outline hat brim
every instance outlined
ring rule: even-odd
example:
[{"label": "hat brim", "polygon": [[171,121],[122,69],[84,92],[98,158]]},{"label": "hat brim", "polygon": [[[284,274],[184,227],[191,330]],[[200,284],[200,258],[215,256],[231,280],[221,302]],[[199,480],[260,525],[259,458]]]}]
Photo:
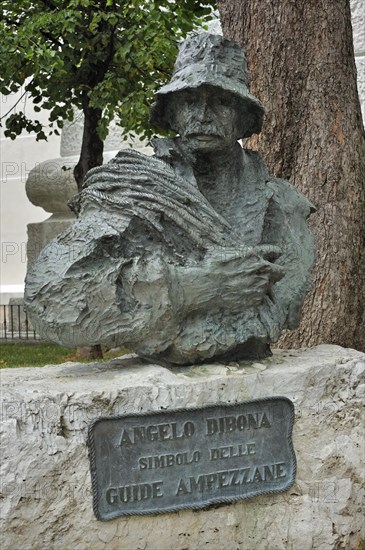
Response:
[{"label": "hat brim", "polygon": [[171,126],[166,113],[166,107],[173,93],[185,90],[198,88],[201,86],[207,86],[217,88],[233,94],[237,100],[238,108],[242,110],[242,117],[247,117],[247,113],[251,114],[249,127],[247,127],[247,120],[242,120],[242,130],[239,139],[249,137],[253,134],[261,132],[264,114],[264,110],[263,106],[259,100],[249,92],[245,84],[234,79],[232,81],[218,72],[217,70],[213,72],[204,67],[199,67],[200,70],[194,70],[194,66],[190,66],[188,73],[181,71],[184,74],[176,75],[174,80],[164,86],[156,93],[154,101],[151,106],[150,117],[151,124],[163,130],[174,130]]}]

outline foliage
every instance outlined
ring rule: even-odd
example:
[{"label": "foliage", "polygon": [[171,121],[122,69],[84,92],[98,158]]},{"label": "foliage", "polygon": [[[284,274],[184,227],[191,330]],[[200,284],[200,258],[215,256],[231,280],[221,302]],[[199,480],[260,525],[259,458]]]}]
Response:
[{"label": "foliage", "polygon": [[[148,121],[149,106],[155,90],[169,79],[177,51],[176,42],[211,17],[211,7],[215,2],[190,0],[4,0],[1,4],[0,41],[0,92],[4,95],[20,91],[32,99],[36,113],[47,108],[52,132],[58,134],[66,119],[73,120],[73,107],[85,110],[85,99],[89,108],[100,110],[101,114],[97,129],[100,140],[105,139],[109,122],[115,117],[124,131],[124,138],[131,129],[143,138],[152,136]],[[35,132],[38,140],[47,139],[46,130],[38,120],[31,120],[22,112],[5,113],[6,136],[14,139],[24,131]]]}]

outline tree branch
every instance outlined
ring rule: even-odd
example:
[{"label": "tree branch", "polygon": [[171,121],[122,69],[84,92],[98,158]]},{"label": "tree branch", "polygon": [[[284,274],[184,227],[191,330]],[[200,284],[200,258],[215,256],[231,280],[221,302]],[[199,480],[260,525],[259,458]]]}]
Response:
[{"label": "tree branch", "polygon": [[42,30],[40,32],[43,36],[49,40],[55,45],[61,48],[62,48],[63,44],[60,42],[53,36],[47,32]]},{"label": "tree branch", "polygon": [[52,2],[48,0],[40,0],[42,4],[43,4],[53,11],[59,11],[59,8]]},{"label": "tree branch", "polygon": [[[40,30],[39,33],[49,40],[55,45],[61,48],[63,44],[56,39],[56,38],[46,31]],[[14,26],[17,28],[21,28],[22,25],[16,21],[13,21],[6,17],[4,17],[4,19],[9,25]]]},{"label": "tree branch", "polygon": [[2,120],[7,117],[7,116],[18,104],[22,99],[22,98],[29,92],[25,91],[16,102],[9,110],[6,114],[0,117],[0,120]]}]

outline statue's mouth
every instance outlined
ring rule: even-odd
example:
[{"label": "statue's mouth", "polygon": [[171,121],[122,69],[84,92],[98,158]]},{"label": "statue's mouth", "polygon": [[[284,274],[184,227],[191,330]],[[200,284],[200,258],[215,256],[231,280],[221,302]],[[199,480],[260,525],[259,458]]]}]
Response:
[{"label": "statue's mouth", "polygon": [[195,134],[191,134],[188,136],[191,140],[192,139],[202,142],[206,142],[215,141],[215,140],[220,138],[221,136],[217,134],[207,134],[193,133]]}]

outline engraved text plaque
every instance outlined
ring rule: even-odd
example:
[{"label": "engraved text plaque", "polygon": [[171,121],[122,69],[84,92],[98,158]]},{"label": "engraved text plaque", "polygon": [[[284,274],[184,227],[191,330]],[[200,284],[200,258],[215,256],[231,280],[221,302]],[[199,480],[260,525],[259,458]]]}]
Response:
[{"label": "engraved text plaque", "polygon": [[285,491],[294,483],[296,463],[291,437],[294,418],[294,406],[288,398],[276,397],[230,405],[209,407],[97,419],[90,426],[88,440],[93,490],[94,511],[98,519],[107,520],[123,515],[164,513],[186,508],[199,509],[213,504],[236,501],[259,495]]}]

